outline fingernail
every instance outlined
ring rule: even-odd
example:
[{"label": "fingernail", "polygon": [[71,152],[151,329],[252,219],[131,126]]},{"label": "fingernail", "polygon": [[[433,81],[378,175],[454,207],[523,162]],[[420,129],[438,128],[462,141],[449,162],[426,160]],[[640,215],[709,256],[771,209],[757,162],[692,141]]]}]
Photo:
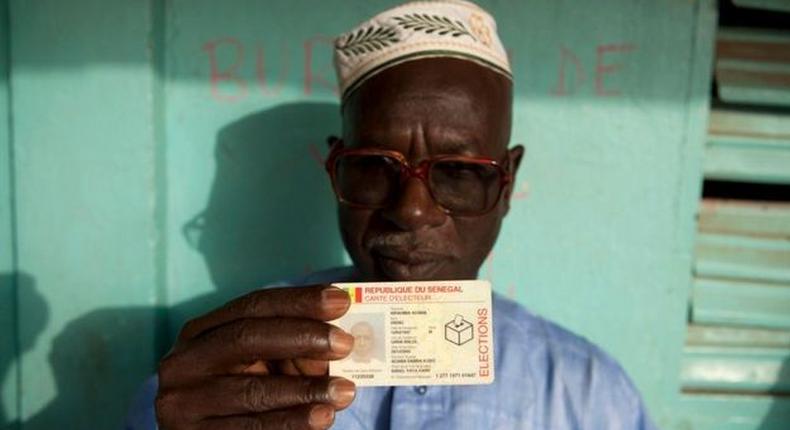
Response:
[{"label": "fingernail", "polygon": [[329,337],[330,348],[333,352],[342,354],[346,354],[350,352],[353,347],[354,337],[341,329],[333,326],[330,330]]},{"label": "fingernail", "polygon": [[355,399],[355,384],[349,380],[342,378],[335,378],[329,383],[328,393],[331,401],[337,407],[346,407]]},{"label": "fingernail", "polygon": [[348,293],[336,287],[330,287],[322,290],[322,305],[325,311],[333,313],[344,311],[350,304]]},{"label": "fingernail", "polygon": [[316,428],[327,428],[333,423],[334,419],[334,410],[331,406],[323,404],[319,404],[312,408],[310,412],[309,423],[311,427]]}]

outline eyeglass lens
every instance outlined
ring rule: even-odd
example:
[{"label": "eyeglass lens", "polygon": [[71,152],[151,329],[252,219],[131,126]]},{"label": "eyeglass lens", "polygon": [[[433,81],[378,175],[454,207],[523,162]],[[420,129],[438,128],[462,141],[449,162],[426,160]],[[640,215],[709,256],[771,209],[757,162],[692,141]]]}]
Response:
[{"label": "eyeglass lens", "polygon": [[[500,193],[501,184],[500,171],[497,167],[489,164],[452,160],[434,161],[428,174],[428,185],[433,197],[439,205],[452,212],[463,213],[479,213],[487,211],[496,203]],[[335,165],[336,186],[341,198],[350,203],[363,206],[382,207],[391,204],[400,193],[402,164],[398,159],[384,155],[362,154],[346,154],[338,158]]]}]

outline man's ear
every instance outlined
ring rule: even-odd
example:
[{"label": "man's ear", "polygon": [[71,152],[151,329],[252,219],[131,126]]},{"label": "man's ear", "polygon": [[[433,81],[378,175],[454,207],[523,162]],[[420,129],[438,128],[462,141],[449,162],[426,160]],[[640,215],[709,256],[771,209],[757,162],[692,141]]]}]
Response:
[{"label": "man's ear", "polygon": [[510,201],[513,191],[517,184],[517,173],[521,163],[525,150],[523,146],[519,144],[510,149],[508,155],[508,170],[511,174],[512,180],[507,186],[504,197],[505,201],[505,215],[509,211],[510,205]]},{"label": "man's ear", "polygon": [[522,145],[518,144],[509,150],[509,158],[510,162],[509,171],[511,172],[515,183],[515,178],[522,159],[525,151]]}]

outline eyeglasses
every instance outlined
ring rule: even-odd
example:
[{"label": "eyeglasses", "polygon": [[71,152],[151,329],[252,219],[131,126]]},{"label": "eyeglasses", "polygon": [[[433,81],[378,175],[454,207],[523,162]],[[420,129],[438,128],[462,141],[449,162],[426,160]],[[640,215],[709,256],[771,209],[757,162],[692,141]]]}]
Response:
[{"label": "eyeglasses", "polygon": [[395,203],[407,180],[412,177],[418,178],[426,185],[432,198],[445,213],[463,216],[479,216],[491,211],[497,204],[506,185],[512,181],[512,177],[496,160],[485,157],[473,157],[453,155],[445,155],[425,160],[413,167],[400,152],[373,148],[344,148],[341,139],[329,138],[333,145],[325,166],[330,176],[335,194],[340,202],[351,206],[371,209],[388,207]]}]

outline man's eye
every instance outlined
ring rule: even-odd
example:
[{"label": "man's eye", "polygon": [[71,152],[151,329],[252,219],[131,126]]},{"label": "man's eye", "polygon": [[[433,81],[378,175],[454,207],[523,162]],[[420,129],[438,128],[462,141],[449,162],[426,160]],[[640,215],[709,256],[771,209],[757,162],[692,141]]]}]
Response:
[{"label": "man's eye", "polygon": [[449,172],[449,175],[454,178],[461,179],[471,179],[478,176],[472,169],[461,168],[463,169],[454,169]]},{"label": "man's eye", "polygon": [[354,165],[359,168],[372,169],[390,169],[398,163],[394,160],[393,160],[388,157],[370,156],[360,157],[354,161]]},{"label": "man's eye", "polygon": [[449,178],[458,179],[475,179],[480,176],[479,167],[472,165],[465,165],[461,163],[453,163],[444,166],[440,169],[441,173]]}]

